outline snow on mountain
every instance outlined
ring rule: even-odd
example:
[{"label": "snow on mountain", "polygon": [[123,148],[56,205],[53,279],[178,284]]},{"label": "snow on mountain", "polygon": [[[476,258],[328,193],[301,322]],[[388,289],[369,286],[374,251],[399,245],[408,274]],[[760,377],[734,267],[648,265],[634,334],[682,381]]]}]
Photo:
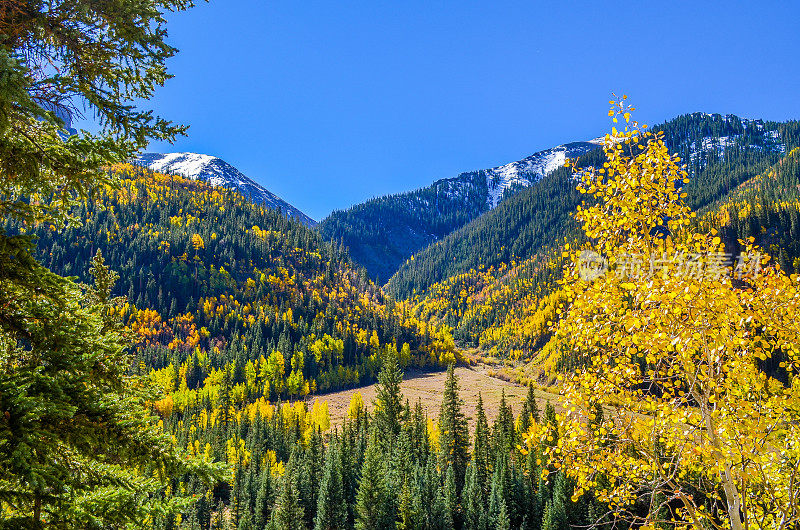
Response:
[{"label": "snow on mountain", "polygon": [[521,160],[490,169],[485,171],[488,191],[488,196],[487,200],[489,208],[494,208],[502,199],[507,190],[519,187],[529,186],[538,180],[562,166],[568,158],[576,158],[597,148],[601,143],[601,139],[596,139],[588,142],[574,142],[554,147],[531,155]]},{"label": "snow on mountain", "polygon": [[563,166],[567,158],[576,158],[601,146],[604,138],[599,138],[588,141],[572,142],[534,153],[524,159],[489,169],[462,173],[457,177],[437,181],[432,185],[451,198],[465,197],[474,192],[477,179],[480,183],[485,178],[487,196],[486,203],[488,209],[492,209],[500,203],[506,194],[531,185],[550,173]]},{"label": "snow on mountain", "polygon": [[691,162],[696,162],[700,168],[705,165],[709,156],[713,155],[720,158],[724,158],[726,151],[733,148],[763,150],[785,153],[786,147],[781,141],[780,133],[777,129],[777,124],[766,122],[760,119],[743,118],[729,114],[725,115],[702,113],[694,113],[688,116],[696,120],[706,120],[701,130],[704,136],[687,134],[677,138],[672,138],[674,145],[668,139],[667,144],[670,149],[680,154]]},{"label": "snow on mountain", "polygon": [[223,187],[237,191],[254,202],[263,203],[270,207],[280,209],[285,215],[296,218],[308,226],[317,225],[314,220],[295,207],[275,195],[242,173],[232,165],[217,157],[203,154],[191,153],[143,153],[135,160],[136,164],[146,166],[154,171],[171,174],[177,174],[189,179],[206,181],[214,186]]}]

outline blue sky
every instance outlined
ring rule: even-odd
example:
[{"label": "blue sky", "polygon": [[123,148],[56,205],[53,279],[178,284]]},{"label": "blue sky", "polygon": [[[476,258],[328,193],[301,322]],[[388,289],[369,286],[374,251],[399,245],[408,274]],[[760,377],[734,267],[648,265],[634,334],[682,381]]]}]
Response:
[{"label": "blue sky", "polygon": [[169,41],[181,50],[168,64],[174,76],[150,103],[162,116],[191,125],[189,135],[172,145],[152,144],[151,151],[195,151],[219,156],[316,219],[371,197],[412,189],[463,171],[500,165],[560,143],[597,137],[609,127],[606,111],[610,92],[628,93],[641,121],[652,124],[692,111],[729,113],[775,120],[800,118],[800,2],[663,2],[656,3],[455,1],[349,2],[214,0],[170,17]]}]

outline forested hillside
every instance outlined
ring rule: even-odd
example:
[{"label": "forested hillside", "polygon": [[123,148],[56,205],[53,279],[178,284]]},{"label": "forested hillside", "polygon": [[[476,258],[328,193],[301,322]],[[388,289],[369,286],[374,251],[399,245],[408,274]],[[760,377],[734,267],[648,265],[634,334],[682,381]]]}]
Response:
[{"label": "forested hillside", "polygon": [[237,193],[204,182],[155,173],[139,166],[123,165],[111,170],[120,187],[104,187],[94,202],[83,204],[75,213],[83,225],[73,225],[60,232],[45,224],[27,232],[35,235],[43,264],[57,273],[85,278],[92,258],[98,250],[121,278],[114,294],[126,296],[128,302],[121,310],[123,321],[138,335],[138,357],[148,368],[161,369],[171,365],[187,372],[188,389],[198,389],[213,370],[229,366],[233,385],[244,384],[248,370],[260,371],[258,397],[303,396],[310,392],[355,385],[376,377],[378,352],[388,347],[404,353],[404,364],[434,367],[454,358],[450,335],[411,316],[405,306],[390,301],[349,259],[345,251],[325,244],[316,232],[270,208],[254,204]]},{"label": "forested hillside", "polygon": [[490,169],[462,173],[454,178],[438,180],[428,187],[404,193],[377,198],[354,206],[347,210],[334,212],[320,224],[319,229],[325,238],[344,242],[355,260],[366,267],[371,276],[383,284],[395,273],[402,263],[414,253],[424,248],[500,204],[506,199],[548,175],[563,165],[565,159],[579,156],[598,149],[598,143],[588,142],[572,142],[535,153],[523,159]]},{"label": "forested hillside", "polygon": [[[407,260],[387,286],[398,298],[413,296],[420,319],[433,318],[451,325],[457,340],[504,357],[534,359],[538,369],[554,370],[570,367],[570,359],[561,359],[554,365],[547,345],[557,305],[565,298],[556,283],[561,274],[560,246],[569,241],[574,246],[582,241],[573,214],[581,201],[567,167],[503,202],[499,207]],[[701,225],[719,229],[730,253],[736,255],[742,250],[737,240],[752,237],[778,260],[784,270],[791,272],[800,270],[797,240],[799,173],[795,148],[800,144],[798,121],[779,124],[742,120],[733,116],[694,114],[680,117],[653,129],[662,132],[669,150],[686,162],[691,179],[683,187],[686,203],[701,214]],[[602,166],[588,155],[577,162],[579,166]],[[538,234],[535,245],[524,244],[532,239],[525,234]],[[517,226],[524,227],[513,237],[505,237]],[[541,222],[548,217],[557,217],[562,223]],[[553,197],[546,186],[563,190]],[[510,252],[509,248],[523,249],[521,253]]]},{"label": "forested hillside", "polygon": [[323,239],[344,243],[355,261],[366,268],[370,275],[379,282],[385,282],[408,256],[475,218],[488,209],[486,176],[478,171],[453,179],[439,180],[427,188],[390,196],[375,198],[344,211],[336,211],[319,224],[318,228]]},{"label": "forested hillside", "polygon": [[[501,202],[498,207],[422,250],[403,263],[387,285],[389,292],[399,299],[411,296],[415,292],[422,294],[432,285],[481,266],[490,267],[528,259],[567,237],[575,237],[577,227],[571,215],[582,199],[575,190],[576,183],[569,169],[563,168],[523,189],[513,197]],[[696,113],[676,118],[653,129],[664,132],[666,145],[687,163],[692,178],[686,186],[688,204],[696,210],[725,196],[740,184],[766,170],[800,142],[799,122],[777,123],[741,119],[737,117]],[[578,164],[583,167],[603,164],[603,153],[598,150],[578,158]]]},{"label": "forested hillside", "polygon": [[[800,525],[800,273],[800,175],[800,125],[701,114],[685,115],[652,130],[636,122],[624,95],[609,102],[613,129],[601,139],[565,144],[506,165],[441,181],[423,190],[381,199],[335,214],[318,231],[287,215],[287,206],[219,160],[191,154],[165,158],[216,174],[167,175],[127,163],[150,144],[174,141],[188,129],[155,114],[149,101],[171,75],[165,66],[177,50],[166,42],[168,21],[194,3],[182,0],[72,0],[60,2],[4,2],[0,7],[0,530],[385,530],[566,530],[571,528],[793,530]],[[465,404],[457,375],[481,359],[480,378],[465,379],[475,400]],[[403,377],[419,377],[421,399],[413,404],[402,395]],[[324,394],[336,388],[338,416],[332,423]],[[71,127],[73,117],[95,119],[95,133]],[[394,298],[370,277],[388,276],[404,264],[389,286]],[[376,381],[365,401],[357,386]],[[463,355],[454,340],[480,348]],[[425,416],[434,402],[439,415]]]},{"label": "forested hillside", "polygon": [[[580,196],[575,189],[570,170],[562,167],[530,186],[501,202],[497,207],[418,252],[402,264],[386,285],[387,291],[398,299],[404,299],[416,293],[423,293],[434,283],[470,270],[526,258],[544,252],[565,237],[575,235],[575,224],[571,214],[580,202]],[[587,164],[602,163],[600,150],[580,157],[581,163]]]}]

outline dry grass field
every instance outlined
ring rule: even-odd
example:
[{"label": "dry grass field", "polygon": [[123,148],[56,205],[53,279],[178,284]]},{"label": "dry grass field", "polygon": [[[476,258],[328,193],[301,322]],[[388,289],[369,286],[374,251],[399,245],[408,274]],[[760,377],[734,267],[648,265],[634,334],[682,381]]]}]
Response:
[{"label": "dry grass field", "polygon": [[[491,424],[496,418],[503,390],[507,401],[516,416],[521,410],[522,404],[527,394],[527,388],[489,375],[489,370],[483,365],[469,367],[458,367],[455,371],[459,381],[460,395],[464,402],[464,410],[470,421],[470,431],[474,428],[475,413],[479,392],[483,398],[484,408]],[[408,371],[403,378],[402,389],[404,398],[408,399],[412,406],[419,400],[429,417],[437,419],[447,372],[424,372]],[[359,392],[370,411],[376,394],[376,384],[372,385],[314,396],[312,400],[327,401],[332,425],[340,425],[346,416],[351,397],[355,392]],[[537,389],[536,394],[540,410],[544,410],[546,402],[551,401],[555,407],[558,396]]]}]

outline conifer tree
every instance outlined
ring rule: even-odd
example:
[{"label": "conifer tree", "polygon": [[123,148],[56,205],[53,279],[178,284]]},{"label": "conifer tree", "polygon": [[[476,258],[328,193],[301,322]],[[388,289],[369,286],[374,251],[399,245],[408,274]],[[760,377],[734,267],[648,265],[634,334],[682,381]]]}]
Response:
[{"label": "conifer tree", "polygon": [[385,512],[387,491],[385,486],[383,457],[378,444],[376,433],[372,432],[368,443],[361,472],[361,476],[357,493],[355,510],[356,514],[355,525],[356,530],[380,530],[392,524]]},{"label": "conifer tree", "polygon": [[453,467],[456,495],[455,499],[456,503],[464,482],[464,475],[469,458],[468,454],[469,438],[467,421],[462,409],[463,401],[459,395],[458,381],[454,371],[454,365],[451,364],[448,369],[439,419],[440,441],[440,465],[445,474],[450,467]]},{"label": "conifer tree", "polygon": [[483,406],[482,395],[479,393],[476,411],[476,417],[475,438],[473,452],[473,464],[475,468],[475,482],[482,496],[488,495],[489,491],[488,485],[489,481],[490,464],[493,460],[493,454],[489,437],[489,430],[488,423]]},{"label": "conifer tree", "polygon": [[399,496],[398,503],[398,520],[396,526],[397,530],[422,530],[422,525],[423,521],[419,510],[418,499],[415,499],[410,483],[410,479],[406,479],[403,483]]},{"label": "conifer tree", "polygon": [[487,530],[488,526],[488,522],[485,507],[485,495],[478,481],[476,464],[474,460],[469,463],[465,477],[465,485],[462,493],[463,523],[464,528],[472,530]]},{"label": "conifer tree", "polygon": [[429,446],[427,438],[427,425],[420,398],[413,408],[411,421],[410,436],[413,454],[413,460],[415,464],[422,465],[427,461]]},{"label": "conifer tree", "polygon": [[452,528],[453,524],[452,518],[446,504],[445,498],[442,489],[441,477],[437,471],[436,459],[434,455],[430,455],[422,471],[421,478],[421,486],[420,499],[424,512],[425,528],[440,530]]},{"label": "conifer tree", "polygon": [[261,471],[254,513],[254,523],[256,528],[264,528],[269,521],[274,500],[274,496],[272,476],[269,467],[265,467]]},{"label": "conifer tree", "polygon": [[511,454],[516,445],[516,429],[515,429],[513,412],[507,403],[505,395],[505,389],[502,389],[501,400],[498,409],[498,416],[494,426],[493,439],[495,451],[499,453]]},{"label": "conifer tree", "polygon": [[510,471],[508,461],[509,456],[505,453],[498,453],[497,460],[492,478],[489,501],[489,519],[491,524],[495,525],[499,524],[501,511],[504,507],[506,516],[510,517],[510,505],[512,484]]},{"label": "conifer tree", "polygon": [[542,520],[541,530],[568,530],[569,527],[566,516],[564,503],[553,499],[546,502]]},{"label": "conifer tree", "polygon": [[497,517],[495,526],[496,530],[511,530],[511,522],[506,508],[506,504],[502,503]]},{"label": "conifer tree", "polygon": [[347,508],[344,496],[341,467],[341,460],[338,455],[339,447],[332,444],[326,455],[325,464],[322,480],[319,487],[317,510],[314,527],[315,530],[333,530],[345,528],[347,523]]},{"label": "conifer tree", "polygon": [[387,349],[382,356],[382,368],[379,374],[376,395],[374,422],[376,427],[375,432],[382,451],[388,453],[400,431],[400,421],[403,405],[401,388],[402,378],[402,373],[398,367],[397,356]]},{"label": "conifer tree", "polygon": [[459,502],[459,495],[460,493],[456,488],[454,466],[450,465],[448,468],[445,475],[444,488],[443,492],[444,500],[447,511],[455,526],[460,526],[461,516]]},{"label": "conifer tree", "polygon": [[526,433],[530,426],[531,421],[538,423],[540,418],[540,414],[535,397],[535,392],[532,384],[528,384],[528,391],[523,406],[522,413],[520,417],[520,430],[522,433]]},{"label": "conifer tree", "polygon": [[[128,374],[129,360],[118,324],[111,318],[118,300],[107,298],[117,277],[105,266],[101,255],[96,255],[91,269],[96,282],[87,290],[42,268],[22,252],[12,252],[13,267],[0,266],[0,382],[0,407],[7,420],[0,422],[0,463],[4,472],[0,480],[2,517],[14,527],[39,526],[46,523],[80,527],[102,520],[103,524],[120,524],[148,517],[151,512],[175,510],[180,503],[178,496],[166,500],[161,496],[147,497],[161,486],[147,475],[151,473],[170,475],[190,471],[187,463],[176,454],[171,441],[158,427],[146,404],[145,382],[142,377]],[[0,260],[10,255],[0,252]]]},{"label": "conifer tree", "polygon": [[[55,525],[66,527],[121,525],[147,518],[163,496],[149,496],[161,483],[150,476],[165,478],[188,470],[168,439],[162,436],[146,406],[145,383],[127,373],[130,362],[125,353],[126,340],[112,324],[115,303],[109,294],[115,280],[104,269],[98,254],[93,273],[97,279],[90,292],[40,266],[33,258],[30,237],[0,232],[0,408],[9,420],[0,425],[0,504],[3,520],[16,527]],[[137,107],[138,100],[147,100],[168,77],[164,63],[176,50],[164,42],[166,34],[164,11],[184,10],[191,3],[183,0],[104,2],[77,0],[73,2],[32,2],[8,4],[0,13],[0,218],[30,227],[44,224],[59,229],[81,223],[73,206],[115,179],[103,166],[128,159],[152,139],[169,140],[184,130]],[[95,115],[102,127],[99,135],[69,130],[79,105]]]},{"label": "conifer tree", "polygon": [[298,455],[293,454],[286,467],[280,492],[277,498],[270,523],[270,528],[276,530],[306,530],[304,509],[301,504],[299,491],[296,482],[296,463]]}]

